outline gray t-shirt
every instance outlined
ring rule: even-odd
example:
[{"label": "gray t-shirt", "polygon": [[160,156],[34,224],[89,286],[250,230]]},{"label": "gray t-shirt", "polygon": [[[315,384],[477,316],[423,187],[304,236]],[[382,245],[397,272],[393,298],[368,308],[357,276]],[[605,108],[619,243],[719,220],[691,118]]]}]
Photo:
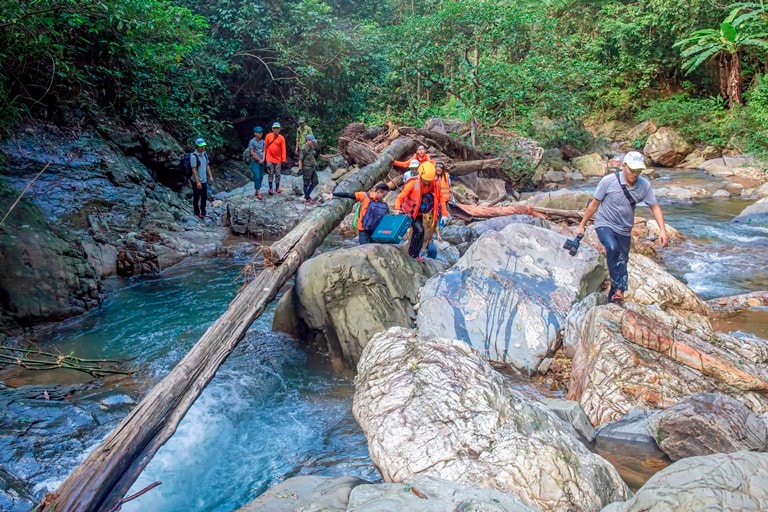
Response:
[{"label": "gray t-shirt", "polygon": [[[197,166],[197,172],[200,183],[207,183],[207,176],[208,162],[209,162],[206,151],[201,155],[196,151],[191,154],[190,161],[191,166],[194,170]],[[199,168],[198,165],[198,159],[199,161]]]},{"label": "gray t-shirt", "polygon": [[[601,202],[596,215],[594,224],[595,228],[606,227],[621,235],[630,235],[634,222],[634,210],[624,192],[614,172],[601,179],[594,194],[595,199]],[[639,177],[633,188],[626,183],[623,172],[619,172],[619,177],[637,203],[643,202],[649,206],[658,204],[649,181],[643,177]]]},{"label": "gray t-shirt", "polygon": [[265,143],[263,139],[258,140],[258,142],[255,138],[251,138],[248,145],[249,149],[253,150],[256,155],[257,159],[263,159],[264,155]]}]

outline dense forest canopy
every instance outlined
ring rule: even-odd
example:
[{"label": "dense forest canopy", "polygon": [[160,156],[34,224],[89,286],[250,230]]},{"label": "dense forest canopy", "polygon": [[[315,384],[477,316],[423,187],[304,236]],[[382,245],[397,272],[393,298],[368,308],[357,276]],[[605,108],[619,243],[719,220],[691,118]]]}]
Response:
[{"label": "dense forest canopy", "polygon": [[220,142],[227,127],[276,118],[291,122],[303,114],[320,134],[332,135],[349,121],[418,123],[435,114],[476,121],[482,125],[499,124],[554,145],[579,142],[585,122],[656,119],[658,123],[679,127],[691,141],[741,151],[768,152],[768,85],[765,81],[768,13],[762,3],[719,4],[716,0],[641,0],[634,2],[611,0],[429,0],[421,2],[398,0],[270,0],[0,0],[0,117],[7,128],[28,117],[45,118],[64,125],[97,125],[107,119],[157,119],[182,139],[203,135]]}]

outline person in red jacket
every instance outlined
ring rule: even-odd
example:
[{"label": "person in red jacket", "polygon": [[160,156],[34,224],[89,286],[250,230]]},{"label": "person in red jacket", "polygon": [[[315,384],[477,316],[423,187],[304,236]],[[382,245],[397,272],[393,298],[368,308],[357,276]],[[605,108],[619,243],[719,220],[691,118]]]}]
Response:
[{"label": "person in red jacket", "polygon": [[428,161],[432,161],[430,157],[427,153],[426,148],[422,143],[417,148],[417,152],[410,158],[406,160],[398,161],[393,161],[393,166],[400,169],[408,169],[412,160],[417,160],[421,164]]},{"label": "person in red jacket", "polygon": [[264,139],[265,147],[265,156],[269,187],[268,191],[269,195],[273,195],[273,180],[275,187],[275,193],[282,193],[280,186],[281,172],[282,164],[287,161],[286,143],[284,138],[280,133],[281,126],[279,122],[274,122],[272,126],[272,132],[266,135]]},{"label": "person in red jacket", "polygon": [[395,215],[402,214],[410,216],[413,220],[411,238],[408,251],[410,256],[420,261],[424,261],[420,254],[424,237],[424,222],[423,217],[425,213],[431,213],[431,223],[435,224],[440,214],[447,214],[446,206],[435,184],[436,173],[434,164],[426,160],[419,168],[419,178],[406,182],[402,190],[395,200],[394,211]]}]

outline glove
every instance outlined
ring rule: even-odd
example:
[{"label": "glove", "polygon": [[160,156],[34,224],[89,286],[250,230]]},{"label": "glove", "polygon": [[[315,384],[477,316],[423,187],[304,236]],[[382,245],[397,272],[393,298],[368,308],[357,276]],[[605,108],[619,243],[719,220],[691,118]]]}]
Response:
[{"label": "glove", "polygon": [[450,216],[442,216],[439,218],[438,225],[438,229],[442,229],[446,226],[447,222],[447,218]]}]

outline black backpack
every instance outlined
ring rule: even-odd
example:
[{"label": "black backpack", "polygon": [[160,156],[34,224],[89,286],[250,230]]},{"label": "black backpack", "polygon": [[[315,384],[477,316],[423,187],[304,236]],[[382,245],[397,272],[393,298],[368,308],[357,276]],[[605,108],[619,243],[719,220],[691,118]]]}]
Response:
[{"label": "black backpack", "polygon": [[434,197],[432,193],[427,193],[422,196],[420,205],[419,210],[420,213],[427,213],[433,210],[434,206]]},{"label": "black backpack", "polygon": [[[180,162],[181,171],[184,178],[192,178],[192,172],[191,157],[195,152],[185,153]],[[207,158],[207,153],[203,151],[203,155]],[[199,166],[199,158],[198,160],[198,168]]]},{"label": "black backpack", "polygon": [[387,203],[376,201],[370,201],[362,220],[362,226],[364,230],[369,233],[373,233],[383,217],[388,214],[389,210]]}]

